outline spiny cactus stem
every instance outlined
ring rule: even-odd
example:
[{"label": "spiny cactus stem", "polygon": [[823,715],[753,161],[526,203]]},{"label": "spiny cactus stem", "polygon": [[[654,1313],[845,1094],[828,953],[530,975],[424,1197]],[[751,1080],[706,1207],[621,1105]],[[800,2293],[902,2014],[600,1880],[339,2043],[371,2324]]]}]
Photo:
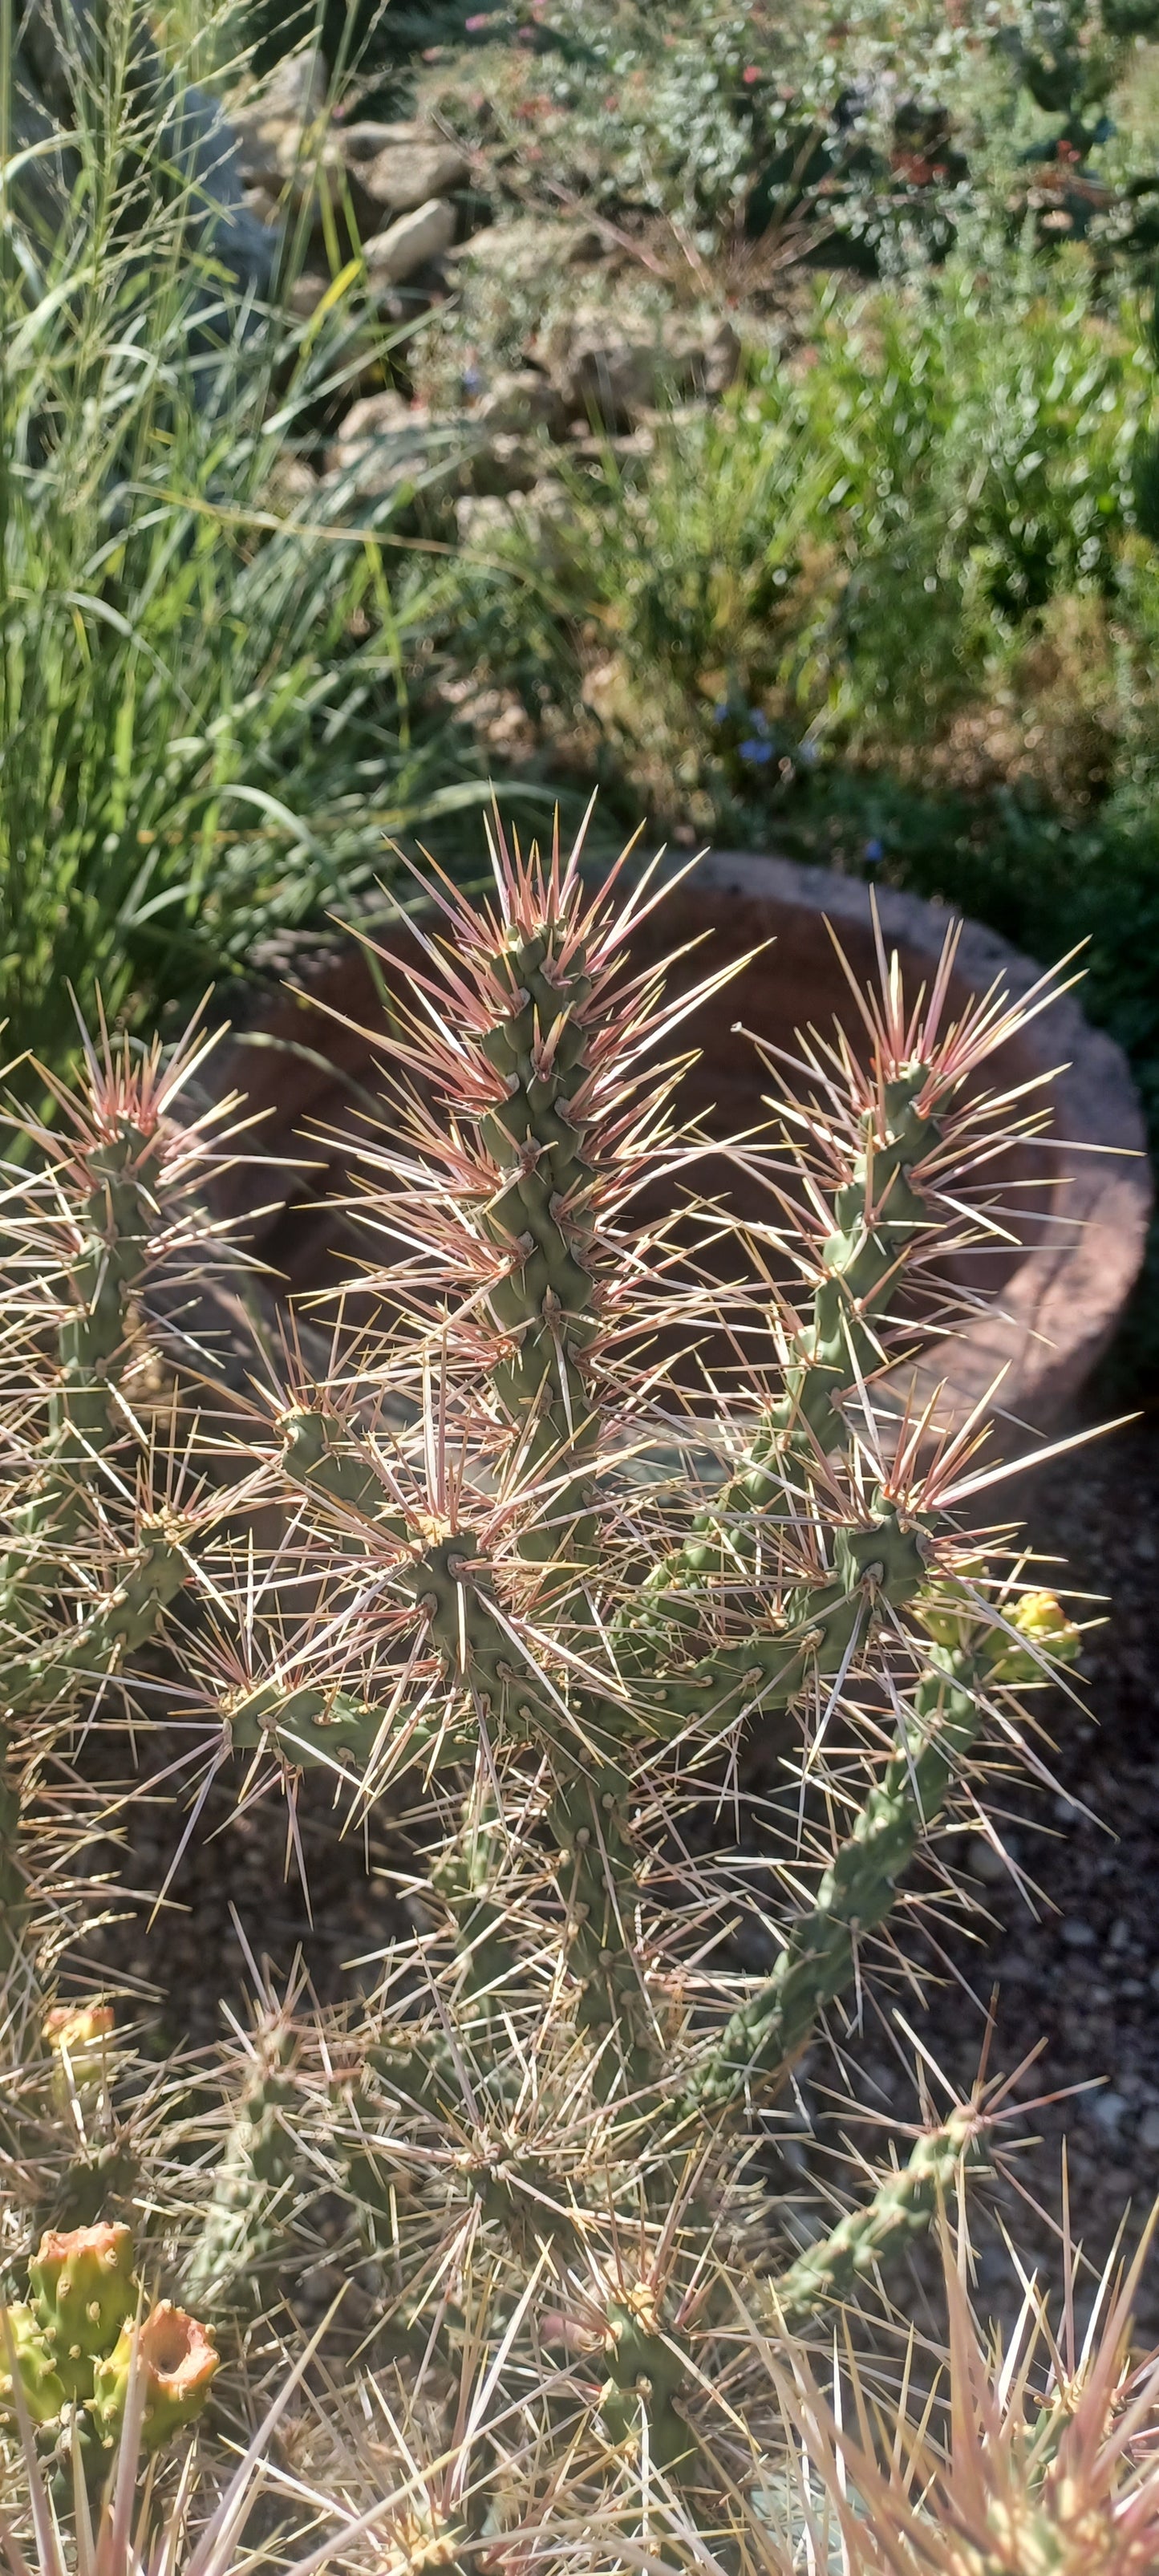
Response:
[{"label": "spiny cactus stem", "polygon": [[455,1945],[461,1964],[463,1998],[487,2012],[491,2001],[500,2002],[503,1988],[518,1974],[518,1953],[509,1936],[510,1912],[490,1895],[501,1864],[501,1837],[492,1799],[488,1796],[481,1807],[474,1798],[465,1802],[461,1830],[431,1871],[431,1886],[450,1908],[455,1924]]},{"label": "spiny cactus stem", "polygon": [[134,1561],[130,1562],[116,1587],[86,1619],[35,1654],[0,1669],[0,1703],[11,1713],[48,1705],[87,1683],[97,1683],[117,1669],[125,1653],[140,1647],[154,1634],[165,1607],[174,1600],[189,1575],[188,1561],[177,1525],[167,1521],[149,1529]]},{"label": "spiny cactus stem", "polygon": [[[636,1617],[646,1621],[655,1601],[688,1586],[734,1582],[740,1565],[752,1563],[755,1523],[766,1512],[784,1508],[786,1462],[791,1458],[807,1471],[814,1440],[828,1452],[849,1438],[840,1403],[861,1374],[870,1376],[880,1363],[871,1321],[887,1301],[909,1250],[931,1229],[930,1211],[910,1175],[941,1137],[938,1121],[918,1117],[916,1105],[932,1069],[918,1061],[884,1089],[885,1135],[880,1143],[872,1142],[872,1113],[867,1113],[865,1150],[855,1160],[853,1178],[834,1194],[835,1228],[822,1249],[823,1271],[814,1293],[812,1319],[801,1327],[785,1376],[785,1393],[770,1410],[746,1458],[712,1505],[700,1514],[686,1545],[655,1572]],[[634,1623],[630,1612],[621,1624],[628,1634]]]},{"label": "spiny cactus stem", "polygon": [[827,2305],[853,2295],[863,2280],[926,2228],[953,2189],[965,2164],[976,2162],[982,2152],[983,2123],[967,2107],[954,2112],[945,2123],[919,2137],[905,2166],[885,2175],[867,2204],[848,2213],[832,2230],[804,2250],[786,2273],[762,2285],[760,2307],[778,2330],[796,2331]]},{"label": "spiny cactus stem", "polygon": [[353,1428],[322,1406],[302,1406],[290,1407],[280,1418],[281,1462],[286,1474],[295,1482],[324,1495],[351,1514],[375,1522],[385,1532],[405,1540],[408,1531],[404,1515],[390,1508],[390,1498],[368,1447],[363,1447]]},{"label": "spiny cactus stem", "polygon": [[719,2111],[742,2098],[751,2081],[783,2073],[807,2043],[819,2013],[835,2000],[855,1975],[857,1938],[881,1924],[894,1902],[897,1881],[941,1807],[982,1720],[977,1685],[981,1675],[967,1651],[930,1650],[931,1671],[916,1692],[914,1721],[898,1744],[879,1783],[871,1789],[852,1832],[822,1877],[813,1906],[796,1921],[770,1983],[731,2017],[715,2050],[688,2090],[685,2106],[690,2114]]},{"label": "spiny cactus stem", "polygon": [[19,1859],[21,1807],[19,1789],[12,1773],[12,1742],[10,1730],[0,1723],[0,1980],[5,1979],[21,1954],[21,1929],[27,1910],[27,1881]]},{"label": "spiny cactus stem", "polygon": [[147,1134],[125,1120],[118,1135],[91,1150],[86,1159],[93,1183],[83,1208],[83,1244],[68,1274],[69,1304],[58,1328],[59,1382],[50,1400],[48,1438],[36,1489],[11,1521],[12,1542],[0,1568],[0,1596],[12,1596],[39,1579],[39,1540],[65,1538],[83,1510],[85,1480],[91,1475],[93,1458],[123,1424],[114,1402],[118,1359],[125,1350],[127,1307],[147,1267],[159,1220],[156,1193],[164,1152],[160,1130]]},{"label": "spiny cactus stem", "polygon": [[584,1123],[572,1104],[589,1071],[583,1009],[593,990],[583,947],[573,948],[565,963],[554,931],[548,927],[505,949],[494,962],[498,981],[510,995],[510,1006],[481,1038],[480,1048],[507,1093],[480,1121],[480,1140],[500,1170],[500,1185],[482,1211],[482,1227],[509,1264],[490,1292],[487,1304],[505,1342],[491,1375],[502,1408],[524,1431],[528,1476],[549,1474],[556,1485],[551,1527],[528,1531],[522,1550],[532,1561],[581,1563],[591,1558],[596,1542],[587,1478],[598,1447],[600,1425],[583,1361],[596,1335],[595,1283],[588,1256],[593,1229],[589,1203],[598,1175],[586,1152]]},{"label": "spiny cactus stem", "polygon": [[219,2161],[200,2236],[185,2270],[184,2294],[207,2312],[233,2301],[261,2297],[259,2273],[284,2247],[297,2185],[298,2167],[292,2130],[283,2116],[293,2103],[293,2085],[284,2072],[292,2048],[289,2033],[279,2033],[265,2047],[259,2064],[236,2104],[225,2147]]}]

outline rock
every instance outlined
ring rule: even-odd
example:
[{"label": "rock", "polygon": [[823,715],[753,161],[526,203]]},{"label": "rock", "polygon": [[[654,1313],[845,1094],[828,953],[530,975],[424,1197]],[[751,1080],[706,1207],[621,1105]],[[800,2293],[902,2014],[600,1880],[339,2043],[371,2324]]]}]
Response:
[{"label": "rock", "polygon": [[548,269],[562,269],[601,257],[603,249],[602,237],[589,226],[550,219],[528,217],[486,227],[461,245],[456,258],[488,273],[509,277],[514,282],[534,283]]},{"label": "rock", "polygon": [[567,411],[558,390],[547,376],[532,368],[498,375],[480,398],[471,417],[496,432],[527,433],[543,426],[554,439],[562,439],[567,427]]},{"label": "rock", "polygon": [[262,186],[250,186],[243,189],[242,202],[246,211],[252,218],[268,227],[276,225],[280,219],[280,206],[277,196]]},{"label": "rock", "polygon": [[354,403],[341,422],[336,439],[325,452],[327,471],[340,471],[374,440],[401,431],[406,432],[428,425],[426,412],[411,407],[400,392],[389,390],[364,397]]},{"label": "rock", "polygon": [[360,180],[370,199],[398,214],[422,206],[430,199],[445,196],[464,185],[470,176],[470,162],[458,148],[438,140],[429,143],[391,144],[360,168]]},{"label": "rock", "polygon": [[241,181],[246,189],[257,189],[280,197],[283,182],[281,155],[287,133],[301,131],[298,121],[237,112],[232,121]]},{"label": "rock", "polygon": [[666,358],[681,392],[718,396],[727,390],[736,377],[741,355],[741,341],[729,320],[721,316],[713,327],[691,325],[681,316],[671,316],[664,326],[663,343]]},{"label": "rock", "polygon": [[262,495],[263,505],[291,513],[301,505],[309,506],[317,495],[319,478],[305,459],[286,452],[279,456],[265,484]]},{"label": "rock", "polygon": [[310,120],[321,114],[326,107],[329,87],[329,74],[325,58],[319,44],[310,44],[279,62],[259,92],[260,107],[268,116]]},{"label": "rock", "polygon": [[1159,2150],[1159,2105],[1152,2105],[1143,2113],[1139,2126],[1139,2141],[1148,2150]]},{"label": "rock", "polygon": [[598,331],[590,334],[577,333],[555,379],[569,419],[597,419],[615,429],[629,429],[638,413],[654,405],[659,386],[661,354],[657,343],[645,341],[610,340]]},{"label": "rock", "polygon": [[408,145],[433,139],[416,123],[385,123],[369,120],[355,121],[348,126],[340,125],[333,129],[347,163],[359,166],[375,159],[387,146],[402,144]]},{"label": "rock", "polygon": [[295,124],[285,128],[278,146],[278,168],[289,206],[295,210],[306,204],[328,205],[336,211],[343,205],[349,190],[348,175],[340,148],[328,134],[318,146],[311,140],[307,129]]},{"label": "rock", "polygon": [[1061,1926],[1060,1937],[1065,1946],[1073,1950],[1087,1950],[1096,1946],[1096,1935],[1092,1928],[1084,1920],[1069,1917]]},{"label": "rock", "polygon": [[465,469],[473,496],[489,498],[530,491],[539,478],[541,459],[537,449],[518,437],[503,433],[492,433],[471,454]]},{"label": "rock", "polygon": [[331,282],[329,276],[310,271],[302,271],[290,287],[285,298],[287,310],[298,319],[309,320],[328,292]]},{"label": "rock", "polygon": [[433,197],[363,244],[363,254],[371,286],[398,284],[429,261],[442,255],[453,242],[456,221],[454,209],[441,198]]},{"label": "rock", "polygon": [[614,311],[590,312],[550,332],[540,355],[573,419],[593,419],[612,429],[625,430],[643,415],[682,395],[714,396],[725,390],[736,374],[741,346],[732,325],[720,316],[667,316],[662,323]]},{"label": "rock", "polygon": [[529,491],[538,479],[541,459],[536,449],[517,437],[493,433],[473,442],[471,421],[442,421],[434,426],[424,406],[410,406],[394,391],[364,397],[350,408],[325,456],[327,474],[348,479],[352,498],[384,497],[405,480],[428,477],[431,496],[497,499]]}]

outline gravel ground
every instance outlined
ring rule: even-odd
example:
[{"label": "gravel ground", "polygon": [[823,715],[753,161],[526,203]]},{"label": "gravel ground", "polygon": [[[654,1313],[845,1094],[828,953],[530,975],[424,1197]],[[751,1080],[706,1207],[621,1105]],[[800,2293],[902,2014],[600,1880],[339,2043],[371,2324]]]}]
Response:
[{"label": "gravel ground", "polygon": [[[907,1937],[914,1963],[938,1972],[923,2009],[904,1999],[909,2025],[955,2085],[970,2089],[994,1996],[990,2067],[1012,2072],[1041,2040],[1046,2046],[1018,2089],[1024,2100],[1097,2080],[1097,2088],[1031,2116],[1013,2166],[1037,2213],[1007,2185],[996,2197],[1022,2247],[1056,2275],[1061,2143],[1066,2133],[1073,2232],[1101,2262],[1128,2200],[1136,2224],[1159,2193],[1159,1755],[1154,1674],[1159,1670],[1159,1413],[1039,1473],[1026,1492],[1036,1546],[1066,1560],[1075,1588],[1106,1597],[1108,1616],[1083,1658],[1091,1716],[1062,1699],[1050,1714],[1056,1791],[1013,1780],[1003,1788],[1004,1842],[1031,1899],[983,1841],[963,1836],[953,1857],[973,1877],[985,1914],[943,1936],[940,1962],[922,1934]],[[300,1949],[320,2002],[351,1993],[346,1964],[379,1949],[398,1919],[380,1873],[392,1858],[388,1831],[379,1825],[369,1843],[335,1840],[328,1791],[307,1781],[300,1810],[311,1910],[287,1861],[284,1811],[271,1800],[236,1818],[227,1792],[207,1812],[162,1913],[147,1931],[147,1896],[162,1880],[175,1840],[173,1809],[134,1809],[120,1877],[138,1896],[93,1941],[104,1967],[158,1996],[161,2031],[200,2044],[221,2034],[223,1998],[236,2009],[249,1982],[238,1925],[255,1955],[285,1977]],[[901,2122],[914,2112],[913,2047],[872,2014],[849,2048],[861,2098]],[[834,2071],[817,2052],[804,2089],[824,2142],[881,2148],[870,2131],[824,2109]],[[1139,2329],[1159,2342],[1159,2256],[1154,2258],[1140,2300]],[[1008,2259],[982,2225],[982,2286],[999,2299]]]}]

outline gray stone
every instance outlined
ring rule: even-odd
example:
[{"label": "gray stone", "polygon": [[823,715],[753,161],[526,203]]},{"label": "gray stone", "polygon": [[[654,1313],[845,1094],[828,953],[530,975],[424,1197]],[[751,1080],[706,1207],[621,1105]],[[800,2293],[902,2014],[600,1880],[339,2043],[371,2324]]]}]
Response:
[{"label": "gray stone", "polygon": [[268,115],[308,120],[318,117],[326,107],[329,88],[329,72],[321,48],[317,43],[307,45],[280,61],[262,86],[259,95],[262,107]]},{"label": "gray stone", "polygon": [[491,433],[478,445],[470,456],[465,468],[472,493],[482,498],[529,492],[539,478],[541,458],[536,448],[518,437],[503,433]]},{"label": "gray stone", "polygon": [[[133,106],[146,147],[158,210],[172,215],[188,248],[212,248],[220,277],[194,299],[207,312],[220,309],[222,279],[243,295],[266,295],[273,270],[269,235],[244,206],[238,141],[219,104],[195,86],[179,89],[154,42],[143,14],[133,30],[132,68]],[[11,65],[8,202],[19,219],[30,223],[42,238],[61,234],[76,218],[80,157],[68,138],[77,126],[76,84],[98,83],[110,36],[108,0],[69,0],[66,39],[63,10],[51,0],[29,0],[16,15]],[[147,258],[150,223],[145,220],[141,245]],[[196,319],[190,328],[191,345],[200,341]]]},{"label": "gray stone", "polygon": [[553,438],[563,438],[567,424],[567,409],[558,390],[547,376],[537,370],[527,369],[497,375],[474,408],[472,417],[496,432],[527,433],[539,427],[544,427]]},{"label": "gray stone", "polygon": [[277,196],[263,186],[246,186],[243,192],[243,203],[248,215],[267,228],[277,224],[280,219],[280,205]]},{"label": "gray stone", "polygon": [[1096,1936],[1093,1930],[1086,1922],[1076,1918],[1068,1918],[1061,1926],[1060,1937],[1065,1946],[1073,1950],[1086,1950],[1096,1946]]},{"label": "gray stone", "polygon": [[328,293],[331,282],[329,276],[304,269],[289,288],[285,298],[287,308],[296,318],[305,320],[310,318]]},{"label": "gray stone", "polygon": [[1129,2108],[1126,2098],[1119,2092],[1113,2089],[1105,2089],[1087,2097],[1087,2116],[1095,2124],[1109,2134],[1113,2135],[1118,2131]]},{"label": "gray stone", "polygon": [[427,414],[409,405],[403,395],[393,389],[364,397],[353,404],[340,423],[336,439],[326,451],[325,463],[328,471],[341,471],[374,441],[401,431],[408,432],[427,425]]},{"label": "gray stone", "polygon": [[1148,2150],[1159,2150],[1159,2103],[1145,2110],[1140,2120],[1138,2133],[1140,2142]]},{"label": "gray stone", "polygon": [[438,140],[429,143],[391,144],[360,169],[361,182],[370,199],[397,214],[423,206],[427,200],[448,195],[465,184],[470,175],[470,162],[458,148]]},{"label": "gray stone", "polygon": [[455,210],[441,198],[433,197],[363,244],[363,255],[371,284],[396,285],[449,248],[455,234]]},{"label": "gray stone", "polygon": [[537,217],[524,217],[484,228],[459,247],[456,257],[468,266],[511,279],[513,283],[532,284],[548,270],[561,270],[600,258],[604,246],[600,235],[587,225]]},{"label": "gray stone", "polygon": [[388,146],[424,142],[432,139],[418,123],[386,123],[362,119],[348,125],[338,125],[334,130],[347,163],[359,166],[374,160]]}]

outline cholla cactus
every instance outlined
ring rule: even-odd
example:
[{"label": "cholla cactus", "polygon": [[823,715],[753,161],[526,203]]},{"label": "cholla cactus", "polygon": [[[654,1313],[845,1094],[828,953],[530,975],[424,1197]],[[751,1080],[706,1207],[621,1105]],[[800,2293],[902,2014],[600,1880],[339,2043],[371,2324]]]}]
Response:
[{"label": "cholla cactus", "polygon": [[1115,2285],[1110,2264],[1098,2283],[1081,2344],[1074,2329],[1080,2265],[1068,2245],[1063,2318],[1056,2322],[1040,2285],[1022,2274],[1022,2302],[1010,2339],[983,2334],[973,2313],[959,2256],[945,2234],[945,2285],[950,2333],[942,2415],[927,2404],[899,2409],[886,2461],[868,2436],[866,2393],[855,2387],[855,2429],[841,2424],[802,2354],[789,2373],[773,2362],[786,2413],[816,2480],[803,2500],[816,2545],[825,2531],[848,2576],[1058,2576],[1149,2576],[1159,2560],[1159,2475],[1154,2438],[1159,2399],[1159,2356],[1140,2360],[1132,2351],[1132,2306],[1152,2231],[1149,2227],[1125,2278]]},{"label": "cholla cactus", "polygon": [[[995,991],[951,1016],[952,934],[929,995],[907,1004],[895,960],[859,1004],[866,1053],[813,1035],[786,1065],[768,1041],[772,1124],[736,1149],[768,1183],[769,1222],[752,1230],[757,1272],[789,1252],[801,1286],[718,1283],[705,1256],[725,1220],[695,1195],[703,1138],[679,1125],[669,1038],[697,996],[666,1003],[660,971],[632,969],[631,933],[663,888],[586,890],[578,855],[513,856],[499,836],[490,910],[435,886],[443,918],[385,1046],[396,1072],[385,1125],[363,1147],[367,1239],[389,1253],[363,1284],[391,1318],[383,1333],[335,1317],[325,1374],[296,1358],[215,1395],[213,1351],[141,1282],[215,1238],[196,1196],[212,1176],[203,1125],[170,1126],[176,1076],[93,1055],[68,1149],[34,1188],[8,1309],[25,1379],[4,1417],[12,1503],[5,1690],[27,1835],[77,1709],[149,1733],[132,1657],[146,1639],[180,1668],[182,1724],[203,1734],[202,1784],[231,1769],[245,1792],[319,1770],[353,1818],[389,1796],[413,1841],[402,1889],[420,1921],[342,2031],[255,2053],[184,2277],[227,2307],[313,2189],[343,2194],[385,2338],[432,2423],[400,2515],[397,2565],[569,2566],[589,2530],[677,2565],[732,2565],[783,2420],[753,2359],[752,2317],[778,2335],[866,2286],[987,2146],[984,2099],[931,2127],[863,2205],[801,2247],[776,2188],[750,2171],[754,2118],[869,1967],[911,1861],[978,1791],[986,1730],[1017,1735],[1016,1689],[1074,1656],[1079,1635],[1012,1546],[965,1519],[991,1480],[980,1417],[955,1431],[907,1394],[906,1352],[953,1313],[944,1261],[1002,1231],[1002,1156],[1043,1129],[1035,1099],[986,1086],[986,1061],[1055,989],[1048,979],[1017,1009]],[[744,1736],[759,1738],[776,1784],[764,1898],[720,1841],[720,1777]],[[777,1954],[765,1978],[744,1973],[727,1936],[746,1907]],[[660,1175],[676,1176],[680,1228],[637,1224],[639,1193]]]}]

